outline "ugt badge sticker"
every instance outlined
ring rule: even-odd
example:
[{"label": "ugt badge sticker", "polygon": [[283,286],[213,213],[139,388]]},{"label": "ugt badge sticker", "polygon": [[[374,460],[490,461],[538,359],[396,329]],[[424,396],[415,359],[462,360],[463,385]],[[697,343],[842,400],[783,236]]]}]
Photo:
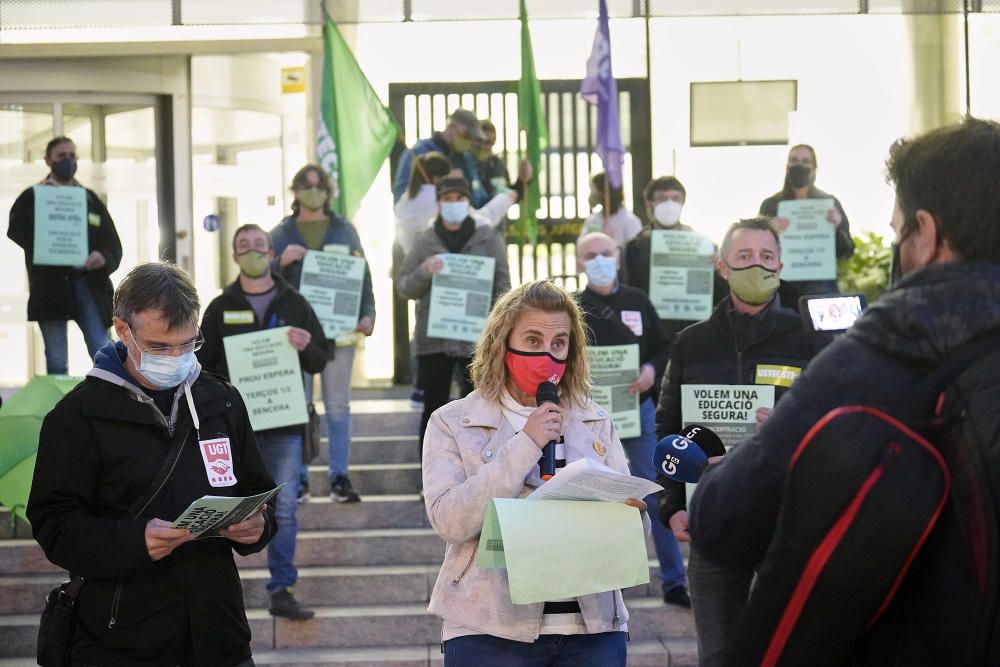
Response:
[{"label": "ugt badge sticker", "polygon": [[234,467],[229,438],[219,438],[211,440],[198,441],[205,466],[208,481],[212,487],[225,487],[235,485],[237,481],[234,472]]}]

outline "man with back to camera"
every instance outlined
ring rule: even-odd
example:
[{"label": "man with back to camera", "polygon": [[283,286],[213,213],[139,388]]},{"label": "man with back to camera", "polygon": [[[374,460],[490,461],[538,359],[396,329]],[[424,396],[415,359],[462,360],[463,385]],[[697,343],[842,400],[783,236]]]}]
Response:
[{"label": "man with back to camera", "polygon": [[406,191],[411,175],[413,156],[433,151],[441,152],[450,158],[455,169],[459,169],[469,183],[471,195],[470,200],[472,208],[480,208],[488,202],[490,197],[479,176],[475,159],[470,153],[473,140],[481,141],[485,139],[481,125],[473,112],[465,109],[457,109],[449,115],[445,129],[439,132],[434,132],[430,138],[419,140],[413,146],[402,153],[398,162],[392,186],[394,201],[398,201]]},{"label": "man with back to camera", "polygon": [[[309,303],[277,273],[271,271],[270,263],[274,256],[270,235],[256,224],[244,224],[233,235],[233,260],[239,265],[239,277],[208,305],[203,316],[202,327],[205,343],[197,355],[204,368],[228,379],[230,374],[223,344],[224,337],[289,325],[288,339],[298,352],[301,368],[307,373],[319,373],[327,362],[327,341],[320,323]],[[297,580],[297,570],[294,564],[297,530],[296,516],[298,487],[302,464],[304,424],[255,431],[256,437],[268,470],[277,484],[285,484],[274,501],[279,532],[268,546],[268,567],[271,575],[267,585],[271,615],[297,620],[313,618],[314,612],[301,606],[290,590]]]},{"label": "man with back to camera", "polygon": [[[774,385],[776,403],[781,400],[790,385],[814,355],[818,342],[804,330],[799,314],[784,307],[776,293],[782,266],[780,240],[766,218],[759,217],[737,221],[728,229],[721,244],[718,271],[728,283],[729,295],[720,301],[709,318],[684,329],[677,335],[663,381],[656,416],[656,438],[679,433],[684,425],[682,413],[682,385]],[[721,666],[726,644],[734,632],[748,596],[755,563],[741,563],[737,566],[708,560],[693,543],[689,556],[688,577],[698,641],[700,667]],[[656,481],[666,488],[659,504],[659,516],[679,541],[690,541],[685,485],[660,475]],[[768,418],[771,410],[761,407],[756,414],[758,426]],[[768,372],[780,367],[781,374]]]},{"label": "man with back to camera", "polygon": [[[73,665],[188,665],[253,666],[241,582],[231,552],[248,555],[264,548],[276,530],[273,510],[267,506],[247,520],[224,529],[219,537],[194,540],[190,531],[170,525],[193,501],[205,495],[243,497],[270,491],[275,485],[265,469],[241,395],[234,387],[203,371],[194,354],[203,342],[197,326],[199,305],[196,289],[186,274],[170,263],[146,263],[133,268],[119,285],[114,298],[114,327],[119,340],[102,346],[87,377],[55,406],[43,422],[27,511],[34,537],[52,563],[86,579],[78,599],[72,658]],[[158,487],[152,484],[170,470]]]},{"label": "man with back to camera", "polygon": [[[758,433],[705,472],[692,501],[690,527],[693,540],[704,557],[738,568],[761,562],[774,532],[789,460],[808,430],[831,409],[844,405],[867,405],[894,416],[915,408],[933,416],[935,405],[909,406],[908,394],[916,384],[967,344],[1000,333],[1000,124],[970,117],[963,121],[893,145],[887,161],[887,180],[895,186],[896,198],[891,220],[902,280],[872,304],[845,334],[834,341],[810,366]],[[962,657],[984,622],[966,597],[978,587],[965,562],[957,556],[951,563],[939,562],[932,571],[921,570],[919,556],[890,604],[854,651],[852,665],[914,665],[973,664]],[[970,493],[970,481],[952,476],[952,495]],[[929,603],[907,604],[908,592],[921,586]],[[954,522],[954,506],[948,504],[938,524]],[[996,513],[984,515],[995,527]]]},{"label": "man with back to camera", "polygon": [[[109,276],[117,270],[122,257],[122,247],[113,221],[104,204],[94,192],[85,188],[88,255],[80,267],[41,264],[34,261],[36,215],[35,186],[26,189],[19,195],[11,209],[7,236],[24,250],[29,287],[27,315],[29,321],[37,321],[42,333],[48,374],[67,374],[68,361],[67,321],[73,319],[80,327],[91,358],[109,340],[108,329],[111,324],[113,288]],[[74,143],[67,137],[60,136],[48,141],[44,159],[51,172],[38,186],[83,188],[75,178],[77,159]]]},{"label": "man with back to camera", "polygon": [[[588,341],[589,346],[638,345],[640,374],[629,388],[630,393],[638,395],[641,432],[639,436],[621,439],[631,471],[638,476],[652,480],[658,475],[652,461],[656,444],[654,390],[664,371],[668,359],[669,342],[652,305],[647,296],[639,290],[619,283],[617,278],[620,262],[620,252],[612,238],[598,231],[583,236],[577,244],[577,270],[587,275],[587,287],[576,295],[589,330]],[[660,522],[653,522],[652,533],[660,567],[662,595],[665,603],[690,609],[691,603],[685,583],[684,563],[676,539],[667,526]],[[658,498],[655,493],[644,499],[651,512],[656,513]]]}]

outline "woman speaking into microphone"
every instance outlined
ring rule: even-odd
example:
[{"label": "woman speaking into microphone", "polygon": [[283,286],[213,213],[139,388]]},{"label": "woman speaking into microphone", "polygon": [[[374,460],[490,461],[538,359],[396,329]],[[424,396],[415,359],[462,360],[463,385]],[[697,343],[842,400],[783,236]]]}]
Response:
[{"label": "woman speaking into microphone", "polygon": [[[526,664],[606,667],[625,665],[628,615],[619,590],[535,604],[512,604],[506,569],[480,568],[474,563],[485,510],[493,498],[523,498],[543,483],[538,462],[547,443],[556,442],[557,467],[582,458],[594,459],[622,472],[628,472],[625,454],[609,413],[591,401],[582,317],[573,296],[549,281],[535,281],[510,290],[496,302],[475,350],[471,370],[475,390],[466,397],[443,406],[431,416],[423,442],[423,484],[427,513],[433,528],[447,543],[444,562],[432,593],[429,610],[443,619],[442,635],[445,666]],[[536,407],[537,387],[546,381],[557,385],[560,405],[547,401]],[[627,503],[643,512],[643,524],[649,531],[644,502],[630,498]]]}]

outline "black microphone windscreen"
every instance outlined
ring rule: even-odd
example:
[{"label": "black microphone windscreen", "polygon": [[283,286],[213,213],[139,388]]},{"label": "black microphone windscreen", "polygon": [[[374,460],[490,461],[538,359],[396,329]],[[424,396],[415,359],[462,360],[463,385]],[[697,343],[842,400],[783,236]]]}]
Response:
[{"label": "black microphone windscreen", "polygon": [[552,403],[558,405],[560,403],[556,384],[546,381],[539,384],[536,393],[536,405],[540,405],[546,402]]},{"label": "black microphone windscreen", "polygon": [[707,427],[697,424],[690,424],[682,430],[681,435],[695,442],[699,447],[708,457],[721,456],[726,455],[726,449],[719,436]]}]

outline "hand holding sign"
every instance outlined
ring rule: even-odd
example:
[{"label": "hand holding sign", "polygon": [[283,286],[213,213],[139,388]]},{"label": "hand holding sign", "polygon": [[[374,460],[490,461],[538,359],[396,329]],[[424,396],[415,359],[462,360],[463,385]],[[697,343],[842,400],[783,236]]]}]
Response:
[{"label": "hand holding sign", "polygon": [[308,346],[311,341],[311,333],[304,329],[296,327],[290,327],[288,330],[288,340],[297,351],[302,352]]},{"label": "hand holding sign", "polygon": [[374,326],[372,318],[369,316],[364,316],[359,320],[358,324],[353,331],[369,336],[372,336]]},{"label": "hand holding sign", "polygon": [[428,273],[433,274],[437,273],[444,269],[444,260],[438,255],[434,255],[427,258],[424,263],[424,267]]},{"label": "hand holding sign", "polygon": [[106,260],[104,256],[100,251],[95,250],[90,252],[84,264],[84,269],[90,271],[99,269],[105,266]]}]

